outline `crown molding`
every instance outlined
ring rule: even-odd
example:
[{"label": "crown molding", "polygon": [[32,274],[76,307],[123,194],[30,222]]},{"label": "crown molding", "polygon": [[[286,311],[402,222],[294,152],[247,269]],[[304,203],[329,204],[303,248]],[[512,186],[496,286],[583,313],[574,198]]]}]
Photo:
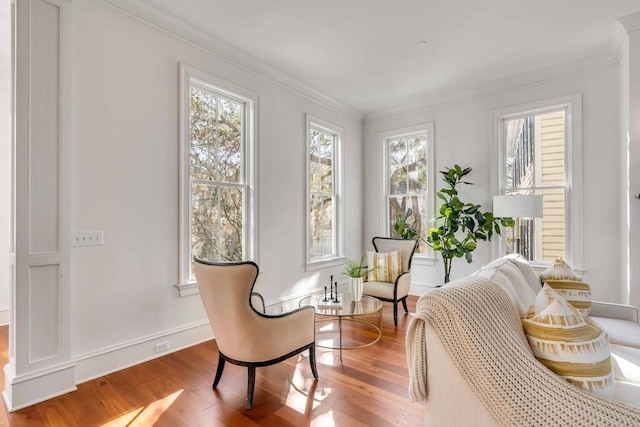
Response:
[{"label": "crown molding", "polygon": [[629,35],[640,33],[640,11],[627,15],[618,19],[618,21],[622,24]]},{"label": "crown molding", "polygon": [[549,67],[482,84],[468,90],[435,92],[426,92],[421,95],[419,100],[390,108],[367,113],[362,116],[364,122],[397,117],[461,102],[473,99],[486,97],[509,91],[530,87],[565,78],[615,66],[619,63],[620,58],[619,51],[608,57],[593,58],[561,64],[557,66]]},{"label": "crown molding", "polygon": [[296,94],[319,104],[331,110],[361,121],[364,113],[327,95],[311,87],[291,76],[271,66],[254,56],[200,29],[154,5],[144,0],[100,0],[105,4],[136,19],[172,35],[212,54],[233,65],[250,72]]}]

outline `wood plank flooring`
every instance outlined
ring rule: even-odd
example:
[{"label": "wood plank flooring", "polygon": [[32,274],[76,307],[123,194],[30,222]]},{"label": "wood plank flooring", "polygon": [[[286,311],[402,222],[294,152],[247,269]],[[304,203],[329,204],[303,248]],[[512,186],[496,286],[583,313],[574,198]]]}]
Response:
[{"label": "wood plank flooring", "polygon": [[[309,426],[320,427],[343,426],[423,426],[423,406],[408,400],[408,377],[405,355],[405,333],[412,315],[404,316],[400,306],[399,327],[393,327],[392,306],[384,302],[381,340],[374,345],[360,349],[343,351],[343,361],[341,365],[338,351],[317,348],[319,380],[314,383],[306,354],[295,356],[279,364],[257,369],[253,410],[245,410],[247,369],[228,364],[217,390],[211,389],[218,358],[217,347],[214,340],[78,385],[78,390],[10,414],[0,404],[0,425],[23,426],[264,426],[290,427]],[[345,337],[356,342],[365,342],[370,333],[347,326],[344,331]],[[7,327],[0,329],[0,364],[5,365],[7,358]],[[409,310],[413,313],[417,297],[409,297]]]}]

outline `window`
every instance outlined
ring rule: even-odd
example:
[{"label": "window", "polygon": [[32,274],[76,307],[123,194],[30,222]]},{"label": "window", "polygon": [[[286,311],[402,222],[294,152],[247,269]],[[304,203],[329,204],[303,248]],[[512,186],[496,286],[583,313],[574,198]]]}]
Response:
[{"label": "window", "polygon": [[307,189],[308,193],[307,204],[307,262],[312,265],[324,266],[326,260],[331,263],[339,260],[343,253],[342,247],[341,220],[342,216],[341,183],[341,151],[342,131],[334,126],[309,116],[307,116]]},{"label": "window", "polygon": [[580,121],[580,97],[576,95],[527,106],[523,106],[499,113],[497,117],[497,125],[499,134],[500,164],[500,193],[508,195],[543,195],[543,218],[517,218],[515,227],[506,231],[502,247],[502,253],[519,253],[532,262],[541,264],[553,262],[557,257],[563,257],[574,265],[581,265],[581,253],[577,240],[581,219],[578,211],[581,201],[579,188],[581,183],[577,171],[581,170],[579,129],[576,121]]},{"label": "window", "polygon": [[192,263],[193,255],[212,261],[238,261],[255,258],[254,225],[253,144],[253,124],[255,97],[248,96],[245,91],[189,67],[181,66],[182,83],[181,90],[182,105],[181,112],[182,137],[181,162],[181,195],[182,205],[181,228],[181,284],[193,284]]},{"label": "window", "polygon": [[[414,227],[421,237],[425,238],[434,216],[434,165],[433,156],[434,138],[433,123],[384,133],[380,135],[384,149],[384,178],[385,234],[396,237],[394,230],[394,222],[411,208],[412,214],[408,221]],[[432,251],[422,240],[416,252],[418,257],[433,256]]]}]

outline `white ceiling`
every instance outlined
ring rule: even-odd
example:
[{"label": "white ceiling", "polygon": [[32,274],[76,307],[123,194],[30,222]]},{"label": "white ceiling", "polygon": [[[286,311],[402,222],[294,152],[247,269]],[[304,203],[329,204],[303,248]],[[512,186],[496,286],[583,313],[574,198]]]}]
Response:
[{"label": "white ceiling", "polygon": [[[364,113],[376,111],[431,97],[472,90],[495,81],[569,64],[600,64],[615,61],[619,56],[624,32],[617,19],[640,10],[640,0],[270,0],[148,0],[157,7],[234,46],[313,88]],[[417,44],[420,40],[428,41],[424,47]]]}]

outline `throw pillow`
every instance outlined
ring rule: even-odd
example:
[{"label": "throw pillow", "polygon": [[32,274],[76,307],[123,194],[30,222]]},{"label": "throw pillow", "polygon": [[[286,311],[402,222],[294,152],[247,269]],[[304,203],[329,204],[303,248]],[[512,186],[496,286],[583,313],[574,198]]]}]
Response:
[{"label": "throw pillow", "polygon": [[548,280],[544,282],[551,287],[577,310],[583,316],[588,316],[591,308],[591,297],[590,286],[586,283],[575,280]]},{"label": "throw pillow", "polygon": [[518,311],[520,317],[524,316],[530,306],[535,298],[536,294],[529,284],[527,279],[522,272],[512,260],[505,257],[492,262],[473,274],[474,275],[492,279],[498,282],[503,289],[508,293]]},{"label": "throw pillow", "polygon": [[504,257],[511,260],[520,270],[525,278],[526,278],[527,282],[536,295],[541,289],[542,285],[538,276],[536,272],[529,262],[522,255],[516,254],[511,254]]},{"label": "throw pillow", "polygon": [[614,383],[608,338],[605,332],[583,316],[548,285],[544,285],[528,312],[522,320],[524,329],[535,356],[545,366],[574,385],[603,397],[609,398],[613,396]]},{"label": "throw pillow", "polygon": [[541,273],[539,277],[541,282],[543,283],[548,280],[580,280],[580,278],[566,263],[563,258],[556,258],[555,262],[547,269]]},{"label": "throw pillow", "polygon": [[382,253],[369,251],[367,253],[368,264],[369,270],[367,278],[368,281],[377,282],[394,282],[399,274],[402,273],[402,269],[401,256],[399,251],[394,251],[386,253]]}]

